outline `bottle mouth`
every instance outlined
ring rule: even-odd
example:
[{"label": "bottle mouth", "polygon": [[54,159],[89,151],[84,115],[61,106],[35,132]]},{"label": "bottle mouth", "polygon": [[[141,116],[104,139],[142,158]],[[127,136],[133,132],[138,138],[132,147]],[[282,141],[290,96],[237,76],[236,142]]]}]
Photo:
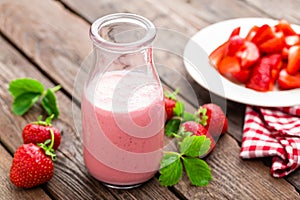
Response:
[{"label": "bottle mouth", "polygon": [[152,22],[145,18],[141,16],[135,14],[125,13],[118,13],[116,14],[110,14],[98,19],[91,25],[90,32],[90,36],[92,40],[96,46],[107,50],[114,51],[136,51],[149,46],[154,39],[156,35],[156,31],[155,27]]}]

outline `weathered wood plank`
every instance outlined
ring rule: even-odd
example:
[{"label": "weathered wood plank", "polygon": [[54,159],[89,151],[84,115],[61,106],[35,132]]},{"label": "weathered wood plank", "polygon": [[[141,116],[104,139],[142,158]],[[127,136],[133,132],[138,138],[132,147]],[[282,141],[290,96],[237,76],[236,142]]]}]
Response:
[{"label": "weathered wood plank", "polygon": [[[86,18],[90,22],[101,16],[99,13],[108,14],[112,12],[133,12],[147,17],[154,22],[156,26],[161,27],[164,25],[168,28],[179,31],[187,36],[187,38],[201,28],[211,23],[232,18],[241,17],[261,17],[282,18],[283,15],[292,22],[297,23],[295,19],[296,15],[293,8],[299,4],[299,2],[292,0],[290,4],[286,7],[282,7],[279,0],[270,6],[270,2],[266,1],[236,1],[224,0],[220,1],[214,0],[196,1],[192,0],[188,1],[180,0],[169,0],[160,2],[152,1],[147,1],[146,6],[140,6],[140,3],[134,3],[129,7],[127,3],[123,2],[112,1],[84,3],[78,0],[61,0],[78,13]],[[208,102],[210,101],[209,93],[191,79],[184,68],[182,61],[178,57],[170,56],[170,54],[165,55],[157,54],[155,58],[162,66],[170,66],[187,79],[190,87],[186,87],[182,84],[182,80],[178,85],[170,80],[170,75],[168,70],[159,70],[162,79],[173,88],[179,87],[183,88],[182,94],[187,99],[194,99],[194,96],[191,96],[185,91],[192,88],[197,97],[198,101],[192,100],[192,104],[196,105]],[[229,122],[229,128],[228,132],[240,142],[242,138],[242,128],[245,105],[227,101],[227,115]],[[287,178],[294,186],[300,189],[300,173],[299,170]],[[170,19],[168,25],[164,24],[165,19],[152,17],[154,12],[158,16],[163,16]],[[183,51],[184,46],[182,43],[174,47]],[[183,18],[186,24],[183,29],[180,25]],[[143,7],[152,8],[145,11]],[[171,15],[166,15],[166,13],[174,13]],[[279,10],[279,12],[274,12],[274,10]],[[189,31],[184,31],[188,27]],[[175,23],[179,20],[179,24]]]},{"label": "weathered wood plank", "polygon": [[[177,199],[167,188],[159,187],[158,180],[154,178],[144,186],[148,190],[142,189],[124,191],[119,191],[107,188],[90,176],[84,166],[82,155],[81,141],[75,130],[72,112],[72,102],[62,92],[58,92],[58,100],[61,113],[60,118],[52,123],[59,128],[63,133],[61,145],[57,153],[58,158],[55,164],[55,175],[44,188],[54,197],[60,199],[112,199],[124,197],[124,199],[138,199],[142,197],[150,199],[154,199],[161,198],[162,192],[165,199]],[[2,73],[0,75],[0,111],[5,114],[0,119],[0,124],[2,124],[3,130],[1,130],[1,142],[13,153],[22,142],[21,135],[21,130],[28,122],[36,120],[41,113],[45,114],[42,110],[40,106],[36,106],[27,114],[23,117],[16,116],[11,112],[10,107],[12,103],[12,98],[7,91],[8,83],[15,78],[24,77],[31,77],[39,80],[44,83],[46,87],[53,87],[52,83],[13,49],[0,37],[0,69]],[[79,108],[75,106],[75,112],[80,112]]]},{"label": "weathered wood plank", "polygon": [[[65,65],[71,63],[77,59],[77,61],[84,57],[86,51],[78,52],[73,50],[73,43],[76,43],[75,36],[79,31],[76,29],[86,29],[84,28],[89,26],[83,22],[78,22],[78,20],[71,17],[67,14],[61,14],[66,12],[58,6],[53,6],[56,2],[49,3],[47,0],[46,3],[38,3],[32,0],[33,3],[37,3],[34,10],[27,8],[31,5],[19,5],[19,9],[15,10],[8,6],[2,7],[3,11],[1,15],[5,17],[16,16],[13,19],[23,19],[15,13],[26,8],[25,11],[31,11],[28,14],[32,20],[26,21],[26,26],[31,27],[22,32],[22,28],[26,28],[24,24],[20,23],[17,25],[21,28],[17,32],[19,33],[14,33],[16,27],[10,27],[9,22],[16,22],[12,21],[0,20],[0,30],[9,38],[23,51],[39,65],[45,72],[50,74],[56,82],[63,83],[63,85],[69,93],[71,93],[72,85],[72,80],[65,81],[64,78],[71,73],[70,77],[74,75],[74,71],[66,75],[69,70],[73,70],[74,65],[76,69],[76,63],[69,68],[57,77],[56,72],[57,69],[61,69],[61,66],[55,65],[52,63],[57,63]],[[53,39],[57,33],[61,38],[63,38],[63,33],[59,32],[59,34],[55,31],[63,27],[65,28],[61,30],[65,30],[70,28],[66,22],[73,23],[74,33],[68,33],[71,34],[75,34],[70,37],[72,42],[68,43],[65,43],[64,39],[61,39],[59,44],[64,48],[70,50],[67,55],[63,54],[63,58],[61,57],[57,60],[61,53],[60,53],[55,57],[47,57],[51,51],[56,51],[56,49],[51,47],[49,44],[53,45],[57,42]],[[44,12],[47,14],[53,14],[56,16],[68,18],[68,20],[63,19],[57,20],[64,25],[59,25],[53,24],[50,26],[54,26],[54,31],[51,28],[48,33],[45,37],[40,37],[37,31],[31,31],[32,28],[39,27],[33,30],[45,30],[41,24],[46,22],[43,16],[40,12]],[[176,25],[179,27],[183,26],[182,30],[193,30],[189,32],[188,31],[187,35],[195,32],[195,28],[191,28],[184,23],[182,23],[182,19],[176,15],[177,17],[173,17],[174,15],[170,15],[162,14],[161,22],[155,21],[156,25],[160,23],[170,24],[170,21],[177,21],[178,18],[181,23],[170,26],[172,29]],[[160,16],[158,13],[164,13],[163,11],[168,11],[166,13],[175,13],[171,10],[163,6],[158,10],[154,7],[145,6],[145,14],[151,12],[154,16],[156,15]],[[35,43],[34,47],[32,47],[32,44],[27,44],[26,41],[27,33],[32,37],[40,38],[39,43]],[[88,38],[84,35],[84,41],[80,41],[79,45],[86,47],[88,46]],[[197,86],[195,90],[197,95],[202,91],[201,87]],[[121,0],[115,4],[119,9],[122,7]],[[183,66],[181,63],[178,68],[184,70]],[[50,44],[47,41],[48,38],[52,39]],[[33,20],[36,24],[32,25],[31,24]],[[204,96],[205,102],[207,97],[207,96],[208,95]],[[44,48],[35,48],[35,46]],[[49,9],[54,11],[46,11]],[[170,20],[171,16],[174,20]],[[87,4],[87,1],[82,3]],[[152,10],[148,8],[155,8]],[[5,24],[1,22],[6,21]],[[41,51],[37,53],[38,50],[42,50]],[[203,98],[202,95],[198,97]],[[41,11],[35,11],[37,10],[43,10]],[[200,22],[204,24],[206,22]],[[82,24],[78,26],[76,24]],[[48,6],[43,6],[45,4]],[[132,5],[127,6],[131,7]],[[234,119],[231,121],[234,122]],[[8,29],[9,31],[5,31]],[[58,12],[59,14],[55,13]],[[17,38],[20,37],[21,39]],[[52,69],[55,68],[56,70]]]},{"label": "weathered wood plank", "polygon": [[[97,1],[89,0],[83,2],[79,0],[60,0],[65,4],[73,10],[78,13],[91,23],[98,18],[105,15],[113,13],[122,12],[126,12],[133,13],[144,16],[151,20],[157,27],[167,28],[171,28],[178,27],[174,30],[190,35],[194,33],[196,29],[192,27],[186,26],[186,21],[182,19],[182,16],[171,9],[165,6],[161,6],[162,2],[156,0],[152,1],[143,0],[145,1],[135,0],[131,0],[130,3],[125,1],[115,0],[102,0],[101,2]],[[201,19],[198,19],[198,23],[206,24],[206,22]],[[174,20],[168,20],[172,18]]]},{"label": "weathered wood plank", "polygon": [[242,1],[222,0],[203,0],[199,1],[195,0],[168,0],[162,1],[154,0],[156,1],[148,0],[147,1],[151,2],[158,7],[165,7],[169,8],[172,12],[177,13],[177,15],[184,19],[185,23],[190,25],[198,30],[203,28],[201,21],[205,21],[209,24],[217,22],[221,20],[225,20],[233,18],[245,17],[262,16],[261,12],[249,6]]},{"label": "weathered wood plank", "polygon": [[206,160],[212,168],[212,173],[214,178],[208,186],[200,188],[192,187],[191,188],[185,175],[183,179],[175,188],[177,190],[184,193],[187,199],[255,199],[259,200],[264,199],[295,199],[299,198],[299,195],[293,186],[288,183],[283,179],[275,179],[269,175],[269,168],[264,165],[263,163],[256,160],[241,160],[239,157],[239,152],[240,148],[234,139],[227,135],[224,135],[218,142],[216,148]]},{"label": "weathered wood plank", "polygon": [[12,161],[12,158],[8,152],[0,145],[0,155],[1,159],[0,172],[0,183],[1,181],[0,188],[0,195],[1,193],[0,199],[12,200],[15,199],[23,200],[28,199],[26,200],[33,199],[42,199],[49,200],[51,199],[41,188],[37,187],[30,190],[26,190],[18,189],[12,184],[11,183],[9,177],[9,173]]},{"label": "weathered wood plank", "polygon": [[267,1],[253,0],[243,0],[244,2],[258,10],[262,13],[275,19],[283,19],[287,20],[291,23],[294,23],[299,25],[300,14],[298,10],[299,7],[300,9],[300,2],[297,0],[287,0],[283,2],[284,1],[278,0]]},{"label": "weathered wood plank", "polygon": [[31,1],[0,1],[0,31],[4,34],[17,46],[23,51],[37,64],[48,74],[50,68],[52,78],[63,85],[66,90],[72,93],[72,89],[74,78],[81,63],[88,54],[91,49],[91,44],[88,40],[89,25],[83,20],[74,15],[70,14],[61,4],[51,1],[42,1],[35,0]]}]

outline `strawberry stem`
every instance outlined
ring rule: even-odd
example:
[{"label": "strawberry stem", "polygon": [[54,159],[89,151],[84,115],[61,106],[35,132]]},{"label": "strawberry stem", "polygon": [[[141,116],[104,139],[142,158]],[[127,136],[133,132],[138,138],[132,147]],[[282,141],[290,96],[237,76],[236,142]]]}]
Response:
[{"label": "strawberry stem", "polygon": [[51,89],[54,93],[61,89],[61,85],[58,85],[52,88]]},{"label": "strawberry stem", "polygon": [[52,129],[50,129],[51,137],[51,142],[49,146],[48,147],[49,149],[53,149],[52,148],[54,144],[54,133]]},{"label": "strawberry stem", "polygon": [[171,93],[167,91],[164,92],[164,96],[171,99],[176,101],[178,99],[176,97],[179,92],[179,91],[178,87],[174,92]]},{"label": "strawberry stem", "polygon": [[51,122],[54,117],[54,114],[50,115],[52,116],[47,117],[45,121],[42,120],[42,116],[41,115],[38,117],[38,121],[34,122],[31,123],[34,124],[46,126],[52,126]]},{"label": "strawberry stem", "polygon": [[44,150],[46,155],[51,156],[51,158],[54,162],[56,160],[56,156],[55,152],[53,148],[54,142],[54,133],[52,129],[50,129],[51,139],[51,142],[49,146],[47,146],[50,141],[50,140],[47,140],[43,143],[36,144],[39,146]]}]

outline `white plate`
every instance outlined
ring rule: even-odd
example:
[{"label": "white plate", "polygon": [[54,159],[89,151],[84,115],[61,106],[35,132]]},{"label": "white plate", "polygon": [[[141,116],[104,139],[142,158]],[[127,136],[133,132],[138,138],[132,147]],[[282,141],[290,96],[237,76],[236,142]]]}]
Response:
[{"label": "white plate", "polygon": [[[245,37],[247,33],[252,27],[254,25],[260,26],[264,24],[274,25],[279,21],[266,18],[239,18],[220,22],[211,25],[202,29],[191,38],[185,47],[184,52],[184,63],[187,70],[194,80],[211,92],[227,99],[246,104],[252,105],[272,107],[289,106],[300,104],[300,89],[296,89],[281,91],[276,90],[268,92],[260,92],[247,88],[242,85],[236,84],[230,81],[219,74],[216,69],[209,64],[208,55],[215,49],[226,41],[229,37],[233,29],[239,26],[241,27],[240,36]],[[296,32],[300,32],[300,26],[292,25]]]}]

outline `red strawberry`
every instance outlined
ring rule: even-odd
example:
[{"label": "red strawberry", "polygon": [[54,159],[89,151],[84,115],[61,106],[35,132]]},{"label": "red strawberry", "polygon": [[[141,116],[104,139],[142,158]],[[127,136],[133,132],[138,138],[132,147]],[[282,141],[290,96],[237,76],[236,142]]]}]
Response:
[{"label": "red strawberry", "polygon": [[[55,158],[54,150],[52,148],[54,142],[53,139],[49,146],[45,146],[50,142],[49,140],[43,144],[40,144],[40,146],[35,145],[31,143],[29,144],[24,144],[17,149],[15,153],[10,171],[10,179],[12,183],[18,187],[25,188],[30,188],[44,183],[50,180],[53,176],[54,172],[54,168],[52,160],[56,159]],[[45,156],[50,154],[51,158],[47,156]],[[51,138],[54,139],[54,136]]]},{"label": "red strawberry", "polygon": [[166,119],[167,121],[171,119],[174,115],[174,109],[176,105],[177,101],[176,96],[178,92],[178,90],[174,91],[176,92],[170,93],[165,93],[164,95],[164,99],[166,115]]},{"label": "red strawberry", "polygon": [[228,126],[228,122],[226,117],[222,109],[217,105],[213,103],[209,103],[203,105],[199,108],[200,118],[202,120],[201,124],[202,123],[211,135],[211,136],[216,137],[218,137],[221,133],[225,133],[227,130]]},{"label": "red strawberry", "polygon": [[40,143],[44,143],[46,140],[51,139],[51,136],[50,129],[53,131],[54,135],[54,139],[55,143],[54,144],[53,149],[56,150],[60,144],[61,140],[61,135],[59,130],[53,126],[51,124],[52,117],[51,116],[47,118],[46,121],[41,121],[40,118],[37,122],[33,122],[28,124],[24,127],[22,132],[23,142],[26,144],[31,143],[36,144]]},{"label": "red strawberry", "polygon": [[207,135],[208,133],[208,132],[206,128],[202,125],[197,122],[193,121],[188,121],[186,122],[185,122],[180,126],[184,127],[184,131],[194,133],[192,134],[198,136]]},{"label": "red strawberry", "polygon": [[214,139],[205,127],[197,122],[193,121],[189,121],[185,122],[180,126],[184,127],[184,131],[187,132],[191,132],[193,136],[194,135],[199,136],[203,136],[203,135],[207,137],[211,142],[209,151],[203,156],[203,157],[210,153],[214,148],[216,144]]}]

